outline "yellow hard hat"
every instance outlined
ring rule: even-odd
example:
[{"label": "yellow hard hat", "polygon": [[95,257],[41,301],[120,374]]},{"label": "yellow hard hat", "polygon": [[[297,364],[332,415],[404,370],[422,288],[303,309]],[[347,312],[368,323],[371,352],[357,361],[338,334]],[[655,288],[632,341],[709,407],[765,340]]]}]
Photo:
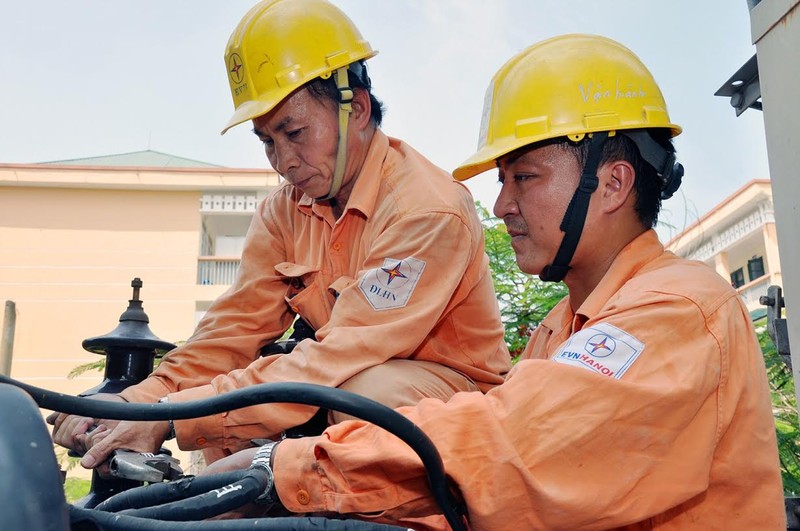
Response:
[{"label": "yellow hard hat", "polygon": [[242,19],[228,41],[225,60],[235,111],[222,133],[234,126],[267,113],[297,88],[318,77],[328,77],[336,70],[358,61],[372,57],[377,54],[348,17],[339,9],[325,0],[264,0],[255,5]]},{"label": "yellow hard hat", "polygon": [[577,142],[592,132],[647,128],[668,128],[675,137],[682,129],[670,121],[663,96],[651,73],[633,52],[611,39],[593,35],[571,34],[548,39],[525,49],[502,66],[492,79],[486,93],[477,152],[455,169],[453,175],[460,181],[495,167],[497,159],[521,147],[548,139],[567,137]]}]

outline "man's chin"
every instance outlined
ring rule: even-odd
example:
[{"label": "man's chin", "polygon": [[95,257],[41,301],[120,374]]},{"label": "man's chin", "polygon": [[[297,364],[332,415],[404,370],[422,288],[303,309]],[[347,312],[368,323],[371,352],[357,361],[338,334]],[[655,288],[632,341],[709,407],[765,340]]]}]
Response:
[{"label": "man's chin", "polygon": [[544,269],[544,265],[533,263],[526,261],[524,256],[522,256],[518,253],[516,253],[516,261],[518,269],[522,272],[531,275],[540,275]]},{"label": "man's chin", "polygon": [[324,188],[317,186],[311,185],[313,186],[301,187],[297,187],[306,195],[310,197],[314,198],[315,201],[321,201],[326,200],[328,194],[330,190],[328,188]]}]

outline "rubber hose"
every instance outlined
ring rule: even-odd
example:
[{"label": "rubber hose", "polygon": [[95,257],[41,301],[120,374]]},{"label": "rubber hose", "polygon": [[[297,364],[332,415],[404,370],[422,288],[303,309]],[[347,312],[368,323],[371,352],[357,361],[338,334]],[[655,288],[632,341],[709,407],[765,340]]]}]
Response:
[{"label": "rubber hose", "polygon": [[158,503],[170,502],[187,498],[236,482],[247,474],[247,470],[236,470],[234,471],[205,476],[190,476],[167,482],[157,483],[136,487],[119,493],[98,504],[94,509],[109,512],[117,512],[122,510],[153,506]]},{"label": "rubber hose", "polygon": [[268,484],[269,477],[264,469],[249,469],[248,474],[239,481],[208,492],[184,499],[150,507],[124,510],[115,514],[162,520],[175,521],[194,521],[207,519],[241,507],[252,502],[263,493]]},{"label": "rubber hose", "polygon": [[403,531],[412,531],[405,527],[354,520],[335,520],[318,517],[289,517],[189,522],[175,522],[154,520],[97,511],[70,506],[71,524],[92,523],[99,526],[105,531],[269,531]]}]

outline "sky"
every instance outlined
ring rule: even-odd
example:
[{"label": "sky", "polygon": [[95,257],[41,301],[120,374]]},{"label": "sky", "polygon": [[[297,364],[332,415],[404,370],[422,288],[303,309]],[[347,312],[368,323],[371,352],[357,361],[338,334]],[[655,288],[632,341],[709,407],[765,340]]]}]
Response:
[{"label": "sky", "polygon": [[[750,109],[737,118],[727,99],[712,95],[754,52],[746,0],[437,0],[333,0],[354,22],[379,54],[368,62],[375,93],[387,105],[383,131],[407,142],[449,172],[475,151],[485,90],[493,74],[513,55],[537,41],[565,33],[593,33],[613,38],[633,50],[649,68],[664,93],[672,120],[685,130],[676,140],[679,161],[686,167],[683,187],[664,207],[659,235],[666,241],[751,180],[769,178],[762,114]],[[233,109],[223,58],[227,38],[254,1],[248,0],[42,0],[31,2],[0,0],[0,163],[31,163],[99,156],[150,149],[219,165],[244,168],[269,168],[260,143],[245,124],[219,136]],[[490,210],[499,191],[496,172],[488,172],[466,182],[477,199]]]}]

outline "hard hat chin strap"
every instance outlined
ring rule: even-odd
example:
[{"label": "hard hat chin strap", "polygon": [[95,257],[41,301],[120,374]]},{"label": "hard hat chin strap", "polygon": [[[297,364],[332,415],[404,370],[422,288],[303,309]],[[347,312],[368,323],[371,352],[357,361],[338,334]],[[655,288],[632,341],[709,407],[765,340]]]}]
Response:
[{"label": "hard hat chin strap", "polygon": [[578,186],[567,208],[559,229],[565,233],[552,264],[546,265],[538,277],[544,281],[559,282],[563,280],[570,269],[570,264],[580,239],[585,222],[591,195],[598,187],[599,181],[597,174],[603,146],[608,136],[608,132],[598,132],[591,135],[588,154]]},{"label": "hard hat chin strap", "polygon": [[317,200],[326,200],[333,199],[341,189],[346,165],[346,157],[348,122],[349,116],[352,111],[353,89],[349,86],[348,75],[348,67],[346,66],[336,70],[334,76],[339,92],[339,104],[338,117],[339,123],[338,132],[338,144],[335,168],[331,186],[327,195]]}]

